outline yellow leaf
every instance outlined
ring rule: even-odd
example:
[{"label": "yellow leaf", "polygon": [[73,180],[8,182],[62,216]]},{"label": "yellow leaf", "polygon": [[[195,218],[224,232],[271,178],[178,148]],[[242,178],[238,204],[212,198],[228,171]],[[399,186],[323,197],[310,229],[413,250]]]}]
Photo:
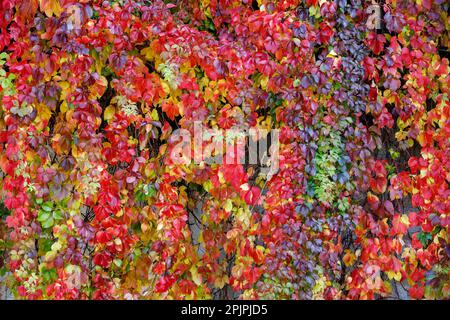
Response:
[{"label": "yellow leaf", "polygon": [[30,151],[27,151],[26,154],[26,158],[28,163],[32,163],[34,158],[34,153]]},{"label": "yellow leaf", "polygon": [[72,145],[72,155],[76,158],[80,157],[81,153],[82,154],[77,147],[78,146]]},{"label": "yellow leaf", "polygon": [[146,60],[150,60],[149,61],[153,60],[154,56],[154,52],[151,47],[146,47],[148,48],[145,48],[141,50],[141,54],[145,56]]},{"label": "yellow leaf", "polygon": [[190,270],[192,277],[193,282],[197,285],[201,285],[202,283],[202,278],[201,274],[199,274],[197,269],[194,265]]},{"label": "yellow leaf", "polygon": [[206,87],[204,91],[204,96],[203,94],[204,99],[206,102],[212,100],[213,96],[214,96],[214,92],[210,89],[212,88]]},{"label": "yellow leaf", "polygon": [[144,222],[144,223],[141,224],[141,229],[144,234],[150,227],[149,225]]},{"label": "yellow leaf", "polygon": [[151,118],[155,121],[159,121],[159,118],[158,113],[156,109],[153,109],[151,113]]},{"label": "yellow leaf", "polygon": [[60,97],[61,100],[65,100],[69,92],[68,93],[68,88],[69,90],[70,86],[69,82],[65,81],[62,81],[58,83],[61,89],[62,89]]},{"label": "yellow leaf", "polygon": [[250,190],[250,187],[248,183],[245,183],[241,185],[240,188],[241,190],[246,191]]},{"label": "yellow leaf", "polygon": [[224,208],[227,213],[230,212],[231,212],[233,206],[232,203],[231,199],[227,199],[225,203]]},{"label": "yellow leaf", "polygon": [[264,246],[258,245],[256,246],[256,250],[257,250],[263,253],[266,251],[266,248],[262,247]]},{"label": "yellow leaf", "polygon": [[383,282],[386,288],[387,293],[388,292],[392,292],[392,286],[390,281],[386,280]]},{"label": "yellow leaf", "polygon": [[210,180],[205,181],[203,184],[203,188],[206,190],[204,191],[210,192],[208,191],[212,189],[212,184]]},{"label": "yellow leaf", "polygon": [[414,143],[414,140],[413,140],[409,138],[407,141],[408,147],[411,147],[409,148],[413,147]]},{"label": "yellow leaf", "polygon": [[52,244],[51,249],[53,251],[59,251],[62,247],[61,243],[57,242],[56,242]]},{"label": "yellow leaf", "polygon": [[40,10],[44,12],[49,17],[51,17],[54,13],[55,15],[55,16],[59,17],[61,12],[61,7],[59,1],[60,0],[40,0],[39,2],[40,6]]},{"label": "yellow leaf", "polygon": [[224,177],[222,172],[220,171],[219,170],[218,175],[219,182],[223,184],[227,182],[226,181]]},{"label": "yellow leaf", "polygon": [[333,58],[338,56],[336,52],[332,49],[331,52],[330,50],[327,56],[328,57],[329,57]]},{"label": "yellow leaf", "polygon": [[65,101],[63,101],[60,107],[60,112],[63,113],[67,112],[68,108],[67,102]]},{"label": "yellow leaf", "polygon": [[204,241],[203,237],[203,233],[201,231],[197,239],[197,240],[199,243],[203,243]]},{"label": "yellow leaf", "polygon": [[386,273],[389,279],[395,279],[396,281],[400,281],[401,279],[401,272],[386,271]]},{"label": "yellow leaf", "polygon": [[425,144],[425,136],[423,132],[421,132],[417,137],[416,139],[419,144],[423,147]]},{"label": "yellow leaf", "polygon": [[105,109],[104,114],[104,119],[108,121],[112,119],[113,118],[116,111],[114,107],[113,106],[109,106]]},{"label": "yellow leaf", "polygon": [[400,219],[401,222],[405,225],[409,226],[410,224],[408,216],[405,214],[403,214]]},{"label": "yellow leaf", "polygon": [[348,266],[352,266],[355,263],[356,259],[356,255],[348,249],[347,249],[343,259],[344,264],[348,267]]},{"label": "yellow leaf", "polygon": [[52,112],[45,104],[38,104],[36,108],[37,110],[39,119],[44,120],[49,120],[51,116]]},{"label": "yellow leaf", "polygon": [[166,94],[170,94],[170,88],[168,84],[164,81],[161,81],[161,85],[163,89]]},{"label": "yellow leaf", "polygon": [[395,137],[397,141],[401,141],[405,139],[407,136],[407,132],[403,131],[399,131],[395,133]]}]

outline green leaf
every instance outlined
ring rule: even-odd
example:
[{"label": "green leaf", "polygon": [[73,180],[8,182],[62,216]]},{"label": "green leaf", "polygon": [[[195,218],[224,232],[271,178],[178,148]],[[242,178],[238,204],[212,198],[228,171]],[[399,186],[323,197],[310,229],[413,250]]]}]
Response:
[{"label": "green leaf", "polygon": [[39,211],[37,220],[41,222],[43,222],[47,221],[50,217],[50,213],[48,212],[43,211]]},{"label": "green leaf", "polygon": [[53,241],[50,239],[42,238],[38,240],[39,248],[40,251],[44,254],[49,251],[51,250],[51,245],[52,247]]},{"label": "green leaf", "polygon": [[52,217],[42,223],[43,228],[51,228],[53,226],[54,222],[53,218]]},{"label": "green leaf", "polygon": [[113,261],[116,266],[120,268],[122,265],[122,260],[118,259],[114,259],[114,261]]},{"label": "green leaf", "polygon": [[2,78],[0,84],[3,89],[5,89],[9,87],[9,82],[7,78],[3,78],[3,80]]},{"label": "green leaf", "polygon": [[417,239],[422,243],[423,247],[427,247],[429,241],[432,240],[432,235],[429,233],[423,232],[421,232],[417,234]]},{"label": "green leaf", "polygon": [[61,220],[62,218],[61,212],[58,210],[57,210],[53,212],[53,219],[57,220]]},{"label": "green leaf", "polygon": [[50,269],[43,268],[45,269],[42,270],[42,274],[44,281],[44,282],[48,283],[52,282],[58,278],[58,276],[56,271],[54,268]]},{"label": "green leaf", "polygon": [[156,190],[153,186],[149,185],[145,185],[144,188],[145,194],[149,197],[154,197],[152,196],[156,195]]},{"label": "green leaf", "polygon": [[4,277],[2,276],[6,275],[7,271],[8,270],[6,266],[2,266],[4,267],[0,268],[0,277]]},{"label": "green leaf", "polygon": [[53,206],[51,202],[46,202],[42,205],[42,209],[48,212],[51,212],[53,208]]}]

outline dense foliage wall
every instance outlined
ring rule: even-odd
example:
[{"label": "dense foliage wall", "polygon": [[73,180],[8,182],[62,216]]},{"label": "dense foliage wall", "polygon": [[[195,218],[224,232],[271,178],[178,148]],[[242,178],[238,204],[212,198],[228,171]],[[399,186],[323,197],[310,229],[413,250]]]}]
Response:
[{"label": "dense foliage wall", "polygon": [[[444,0],[386,0],[380,5],[379,28],[373,28],[374,2],[355,0],[257,0],[140,1],[0,0],[0,200],[0,267],[16,297],[27,299],[138,299],[186,298],[307,299],[449,298],[449,294],[450,124],[448,34],[448,3]],[[178,163],[170,156],[177,145],[173,135],[178,128],[193,134],[197,122],[210,129],[252,129],[279,130],[278,171],[266,173],[261,162],[236,161],[249,156],[236,151],[233,163],[217,164],[206,161]],[[226,140],[225,144],[235,146],[236,140]],[[182,149],[192,150],[190,141]]]}]

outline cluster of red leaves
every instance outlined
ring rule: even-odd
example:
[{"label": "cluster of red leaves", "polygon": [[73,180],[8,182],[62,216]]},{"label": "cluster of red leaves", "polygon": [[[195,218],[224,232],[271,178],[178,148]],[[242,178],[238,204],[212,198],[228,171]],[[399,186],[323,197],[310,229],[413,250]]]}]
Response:
[{"label": "cluster of red leaves", "polygon": [[[220,298],[369,299],[394,295],[402,286],[413,299],[448,297],[450,147],[449,61],[442,52],[448,49],[448,5],[443,0],[410,2],[385,1],[383,31],[368,31],[364,1],[287,0],[279,1],[168,1],[30,0],[0,0],[0,139],[1,199],[9,213],[0,217],[8,230],[0,241],[6,267],[11,273],[11,288],[20,297],[30,299],[83,299]],[[209,164],[207,155],[189,164],[175,162],[170,156],[178,145],[172,139],[177,128],[193,134],[197,122],[210,129],[279,129],[279,169],[266,176],[258,165],[241,164],[246,155],[236,151],[228,164]],[[198,157],[189,142],[182,146],[183,153]],[[201,147],[206,150],[211,142],[203,141]],[[226,146],[235,148],[235,142],[225,141]]]}]

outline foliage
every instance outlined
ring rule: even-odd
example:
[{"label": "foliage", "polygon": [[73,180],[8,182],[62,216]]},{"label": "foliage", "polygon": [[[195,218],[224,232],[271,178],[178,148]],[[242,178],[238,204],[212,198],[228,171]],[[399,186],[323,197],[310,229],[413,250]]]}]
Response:
[{"label": "foliage", "polygon": [[[384,1],[382,30],[368,30],[366,7],[372,3],[358,0],[196,1],[0,0],[0,195],[6,209],[0,208],[1,262],[11,273],[7,283],[19,299],[202,299],[213,298],[278,299],[358,299],[399,298],[400,287],[413,299],[440,299],[449,297],[450,134],[448,31],[448,4],[445,0]],[[178,128],[193,133],[196,120],[211,129],[280,129],[279,169],[274,175],[265,175],[256,164],[212,164],[205,161],[177,164],[169,156],[175,145],[170,135]]]}]

